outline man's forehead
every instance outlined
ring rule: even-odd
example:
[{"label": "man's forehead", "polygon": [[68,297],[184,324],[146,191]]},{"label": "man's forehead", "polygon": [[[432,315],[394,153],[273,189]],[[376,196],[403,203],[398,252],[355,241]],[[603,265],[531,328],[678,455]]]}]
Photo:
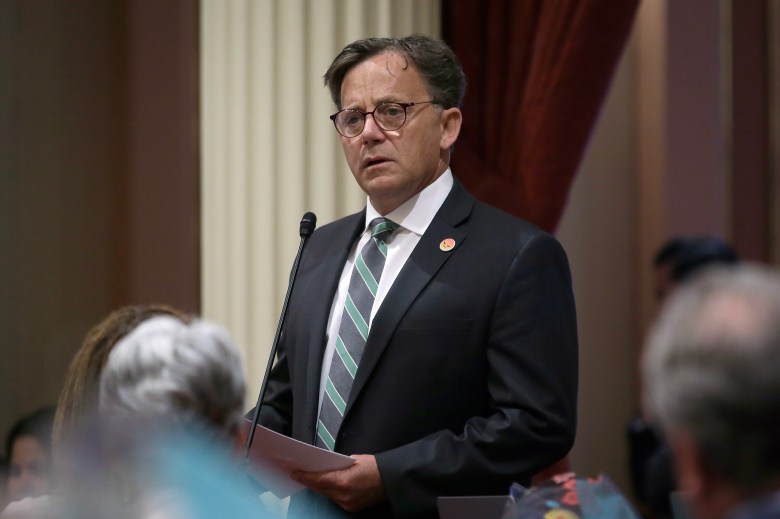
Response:
[{"label": "man's forehead", "polygon": [[413,90],[426,90],[425,85],[416,69],[411,65],[406,57],[396,52],[385,52],[359,62],[347,72],[341,85],[341,96],[342,106],[366,100],[371,97],[374,101],[387,100],[394,100],[394,94],[400,94],[403,98]]},{"label": "man's forehead", "polygon": [[390,74],[399,75],[410,71],[414,68],[408,58],[399,52],[390,50],[374,56],[375,60],[378,65],[384,65],[386,69]]},{"label": "man's forehead", "polygon": [[401,86],[424,85],[418,72],[404,55],[393,51],[387,51],[368,58],[358,63],[348,70],[342,83],[342,97],[353,89],[380,84],[384,85]]}]

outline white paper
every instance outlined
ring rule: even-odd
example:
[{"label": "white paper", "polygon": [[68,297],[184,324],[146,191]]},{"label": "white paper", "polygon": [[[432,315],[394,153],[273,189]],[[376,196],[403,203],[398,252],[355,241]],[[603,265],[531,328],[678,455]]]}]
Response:
[{"label": "white paper", "polygon": [[[355,458],[307,444],[275,432],[258,424],[255,429],[255,434],[249,454],[249,471],[278,498],[283,498],[306,488],[289,477],[291,473],[298,470],[314,472],[337,470],[347,468],[356,462]],[[252,425],[247,419],[245,425],[247,429]]]}]

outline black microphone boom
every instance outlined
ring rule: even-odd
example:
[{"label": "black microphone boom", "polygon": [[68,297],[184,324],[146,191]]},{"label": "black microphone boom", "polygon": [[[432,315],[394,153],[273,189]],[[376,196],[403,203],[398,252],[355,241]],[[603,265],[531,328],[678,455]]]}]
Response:
[{"label": "black microphone boom", "polygon": [[286,316],[288,303],[294,284],[297,274],[299,264],[306,242],[313,232],[316,226],[316,215],[311,212],[306,212],[302,218],[300,224],[299,233],[301,238],[299,246],[292,268],[287,292],[285,296],[279,322],[277,327],[268,361],[255,408],[252,422],[247,439],[245,447],[245,457],[248,458],[256,427],[258,423],[260,411],[267,385],[269,375],[276,356],[276,352]]}]

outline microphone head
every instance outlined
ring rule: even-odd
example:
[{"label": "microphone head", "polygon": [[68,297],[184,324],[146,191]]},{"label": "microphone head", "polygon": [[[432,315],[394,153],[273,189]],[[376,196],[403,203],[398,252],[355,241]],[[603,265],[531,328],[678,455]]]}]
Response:
[{"label": "microphone head", "polygon": [[308,212],[304,214],[300,223],[300,234],[301,238],[310,236],[313,232],[316,226],[316,222],[317,220],[316,215],[312,212]]}]

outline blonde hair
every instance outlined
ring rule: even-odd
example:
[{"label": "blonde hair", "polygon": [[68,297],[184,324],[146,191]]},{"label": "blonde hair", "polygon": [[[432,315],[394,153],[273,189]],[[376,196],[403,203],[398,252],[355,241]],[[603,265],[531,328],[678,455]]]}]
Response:
[{"label": "blonde hair", "polygon": [[80,429],[86,420],[98,410],[100,377],[109,355],[115,344],[143,322],[154,316],[167,315],[174,317],[184,322],[189,322],[190,318],[187,314],[165,305],[136,305],[123,307],[112,312],[98,324],[88,331],[82,344],[70,363],[63,388],[60,393],[52,433],[52,450],[54,459],[60,459],[68,441],[69,436]]}]

